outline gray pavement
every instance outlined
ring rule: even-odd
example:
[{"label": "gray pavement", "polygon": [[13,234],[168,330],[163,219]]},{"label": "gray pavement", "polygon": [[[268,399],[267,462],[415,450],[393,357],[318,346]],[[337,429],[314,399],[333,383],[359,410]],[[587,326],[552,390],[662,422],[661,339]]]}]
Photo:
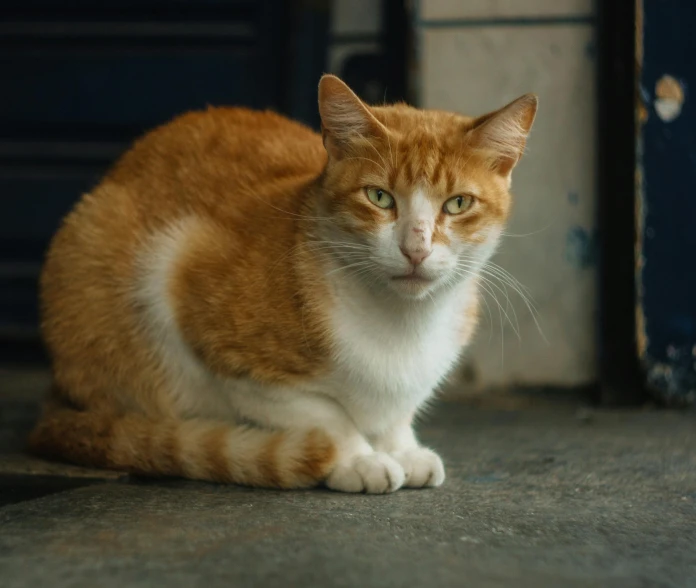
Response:
[{"label": "gray pavement", "polygon": [[323,490],[300,492],[263,491],[178,480],[143,480],[28,460],[18,452],[23,432],[36,413],[32,403],[15,397],[0,404],[0,441],[4,440],[4,455],[0,455],[0,531],[0,585],[4,588],[36,587],[117,586],[357,586],[611,587],[696,586],[696,414],[652,411],[579,413],[570,406],[520,411],[494,411],[443,402],[421,428],[422,438],[443,454],[449,476],[442,489],[401,491],[387,496],[342,495]]}]

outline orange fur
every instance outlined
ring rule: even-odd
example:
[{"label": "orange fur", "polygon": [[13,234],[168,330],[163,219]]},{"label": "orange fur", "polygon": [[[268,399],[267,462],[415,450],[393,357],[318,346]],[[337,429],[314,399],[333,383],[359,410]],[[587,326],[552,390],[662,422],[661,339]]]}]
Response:
[{"label": "orange fur", "polygon": [[[55,385],[49,403],[29,442],[37,453],[91,466],[112,467],[145,474],[169,475],[280,488],[310,486],[324,479],[333,466],[337,449],[321,429],[296,433],[249,428],[211,419],[189,418],[172,397],[170,381],[143,319],[144,310],[133,289],[147,271],[140,262],[153,237],[187,221],[186,242],[167,287],[183,339],[213,377],[292,386],[318,377],[330,370],[332,338],[329,317],[332,296],[321,255],[312,248],[315,230],[324,215],[345,220],[347,230],[371,232],[399,212],[375,208],[364,196],[365,185],[407,193],[415,186],[428,185],[430,197],[438,202],[476,186],[479,205],[474,213],[458,217],[439,214],[432,241],[449,244],[448,232],[472,243],[490,222],[502,224],[509,213],[508,177],[499,171],[510,163],[496,161],[500,150],[476,132],[488,121],[396,105],[367,108],[353,127],[365,135],[360,139],[324,128],[324,139],[305,127],[276,114],[237,108],[217,108],[186,114],[142,137],[115,165],[96,189],[84,196],[56,234],[47,257],[41,283],[44,337],[52,358]],[[324,122],[355,114],[342,103],[345,86],[330,79],[323,84],[323,105],[333,104],[331,113],[323,112]],[[467,342],[476,322],[477,302],[463,309],[461,331]],[[235,453],[235,446],[246,447],[244,454]]]}]

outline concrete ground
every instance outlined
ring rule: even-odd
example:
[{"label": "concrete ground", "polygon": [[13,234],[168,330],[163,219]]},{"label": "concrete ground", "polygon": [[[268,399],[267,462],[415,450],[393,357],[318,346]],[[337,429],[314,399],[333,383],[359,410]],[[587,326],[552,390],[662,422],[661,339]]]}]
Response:
[{"label": "concrete ground", "polygon": [[449,471],[445,486],[436,490],[402,491],[386,496],[342,495],[323,490],[300,492],[263,491],[176,480],[137,480],[116,474],[90,471],[31,460],[18,453],[24,432],[36,415],[36,404],[23,393],[2,400],[0,407],[0,535],[0,584],[3,588],[89,586],[332,586],[635,587],[696,586],[696,413],[579,411],[570,405],[514,411],[475,409],[444,402],[421,427],[422,439],[442,453]]}]

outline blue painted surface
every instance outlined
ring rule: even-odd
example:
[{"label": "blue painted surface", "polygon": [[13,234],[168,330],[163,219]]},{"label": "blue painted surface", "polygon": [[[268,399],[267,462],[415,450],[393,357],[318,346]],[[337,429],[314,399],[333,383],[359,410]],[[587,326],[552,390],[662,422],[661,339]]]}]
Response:
[{"label": "blue painted surface", "polygon": [[[692,403],[696,400],[696,275],[694,257],[696,250],[696,108],[688,87],[696,87],[696,36],[693,31],[696,24],[696,4],[687,2],[669,3],[647,0],[644,4],[644,61],[640,81],[642,98],[648,111],[648,119],[641,129],[638,163],[643,175],[641,210],[643,225],[641,236],[642,260],[637,277],[642,295],[639,305],[643,312],[647,345],[642,359],[649,382],[654,391],[669,401]],[[685,93],[685,99],[681,113],[674,121],[666,122],[659,117],[654,107],[656,83],[666,74],[680,81]]]}]

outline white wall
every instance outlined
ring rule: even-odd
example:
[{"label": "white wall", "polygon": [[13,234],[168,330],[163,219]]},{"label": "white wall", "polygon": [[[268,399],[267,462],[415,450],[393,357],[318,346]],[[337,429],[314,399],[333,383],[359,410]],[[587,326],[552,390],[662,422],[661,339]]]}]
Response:
[{"label": "white wall", "polygon": [[[495,109],[525,92],[537,92],[541,104],[526,154],[513,176],[514,211],[508,232],[518,236],[506,238],[495,261],[526,285],[536,302],[540,323],[548,343],[541,337],[529,310],[511,290],[510,295],[518,320],[521,343],[509,323],[501,329],[495,302],[489,299],[491,320],[484,309],[482,329],[462,371],[475,374],[473,387],[479,390],[518,384],[575,386],[591,382],[595,375],[596,274],[593,247],[595,240],[595,50],[592,0],[421,0],[414,5],[417,32],[418,78],[416,85],[421,107],[446,109],[474,115]],[[454,389],[461,394],[466,392],[462,377]],[[498,298],[505,307],[505,299],[498,291]]]}]

